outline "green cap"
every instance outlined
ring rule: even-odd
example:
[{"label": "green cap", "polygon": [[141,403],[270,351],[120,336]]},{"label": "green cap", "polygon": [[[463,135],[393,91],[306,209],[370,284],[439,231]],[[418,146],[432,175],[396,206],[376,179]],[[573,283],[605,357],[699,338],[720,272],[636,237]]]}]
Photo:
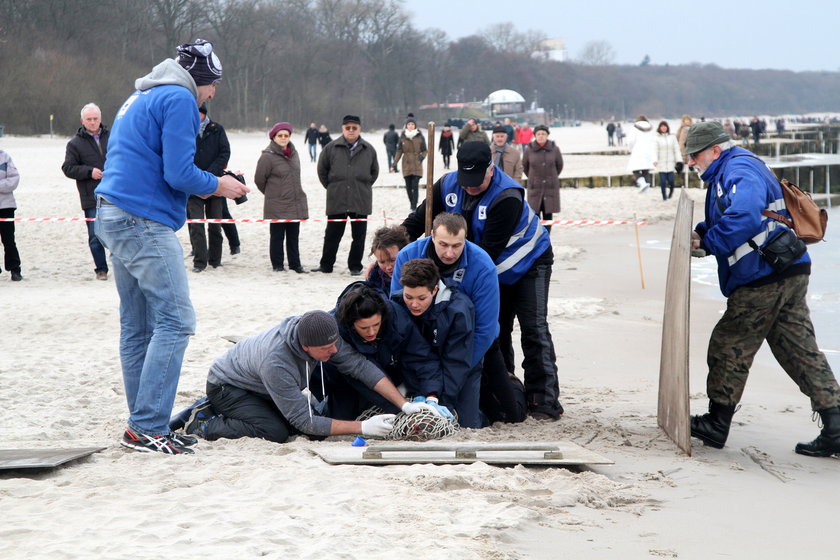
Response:
[{"label": "green cap", "polygon": [[704,150],[712,146],[732,140],[725,131],[720,123],[716,122],[700,122],[692,125],[687,134],[685,149],[686,154],[693,154]]}]

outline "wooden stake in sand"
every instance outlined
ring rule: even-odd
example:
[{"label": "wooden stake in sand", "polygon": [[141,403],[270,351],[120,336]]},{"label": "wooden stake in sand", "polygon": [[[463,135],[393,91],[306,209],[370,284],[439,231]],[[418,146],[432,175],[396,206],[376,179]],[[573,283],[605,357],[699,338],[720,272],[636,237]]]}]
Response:
[{"label": "wooden stake in sand", "polygon": [[433,205],[432,198],[434,179],[434,166],[435,142],[434,137],[435,123],[431,121],[428,123],[427,142],[427,163],[426,200],[425,235],[429,236],[431,232],[432,217],[432,207]]},{"label": "wooden stake in sand", "polygon": [[636,241],[637,249],[637,256],[640,270],[641,288],[645,290],[645,284],[644,277],[642,260],[640,248],[640,241],[639,232],[638,221],[634,213],[634,225]]}]

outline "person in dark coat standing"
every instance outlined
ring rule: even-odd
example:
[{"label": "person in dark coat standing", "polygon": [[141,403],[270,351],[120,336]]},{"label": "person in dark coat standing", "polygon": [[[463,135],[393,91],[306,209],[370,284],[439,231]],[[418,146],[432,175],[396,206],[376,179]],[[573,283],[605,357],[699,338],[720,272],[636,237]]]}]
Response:
[{"label": "person in dark coat standing", "polygon": [[387,160],[388,168],[390,172],[397,172],[398,170],[394,162],[394,160],[400,140],[400,136],[395,130],[395,125],[390,123],[388,131],[385,132],[383,136],[383,142],[386,148]]},{"label": "person in dark coat standing", "polygon": [[[265,195],[264,206],[264,219],[298,220],[309,219],[307,197],[302,188],[299,155],[290,138],[293,128],[289,122],[279,122],[273,126],[269,133],[270,143],[263,151],[257,164],[254,180],[257,187]],[[270,259],[274,271],[284,271],[284,255],[283,244],[285,239],[289,268],[299,274],[308,272],[301,265],[299,246],[300,222],[270,223]]]},{"label": "person in dark coat standing", "polygon": [[[196,150],[194,160],[196,167],[209,172],[218,177],[223,175],[229,161],[231,152],[229,142],[223,127],[209,118],[206,107],[204,104],[199,108],[200,120],[199,132],[196,138]],[[206,224],[209,235],[209,247],[204,223],[190,223],[188,227],[193,253],[193,272],[200,272],[206,269],[208,264],[214,268],[221,266],[223,239],[220,223]],[[223,215],[224,198],[217,196],[202,198],[191,194],[187,206],[187,214],[189,219],[221,219]]]},{"label": "person in dark coat standing", "polygon": [[454,135],[449,125],[444,125],[443,129],[440,136],[439,146],[439,150],[443,158],[444,167],[445,171],[450,169],[451,156],[455,148]]},{"label": "person in dark coat standing", "polygon": [[[539,124],[535,129],[535,138],[528,146],[525,153],[523,163],[523,169],[528,178],[527,183],[527,203],[545,220],[552,220],[553,214],[561,210],[559,176],[563,168],[563,159],[560,150],[553,141],[548,140],[549,132],[548,127]],[[545,228],[550,232],[551,226]]]},{"label": "person in dark coat standing", "polygon": [[399,146],[394,161],[395,167],[402,159],[403,167],[403,174],[411,211],[416,209],[418,197],[419,182],[423,174],[422,164],[427,154],[426,142],[421,131],[417,130],[416,121],[413,116],[409,116],[406,122],[405,128],[399,139]]},{"label": "person in dark coat standing", "polygon": [[75,179],[86,221],[89,248],[94,261],[96,280],[107,280],[109,270],[104,247],[94,233],[94,223],[92,219],[96,217],[96,204],[94,190],[101,180],[106,158],[109,131],[101,122],[101,109],[93,103],[88,103],[81,110],[81,122],[83,126],[79,128],[75,136],[68,142],[62,170],[68,178]]},{"label": "person in dark coat standing", "polygon": [[357,115],[345,115],[342,124],[342,135],[324,148],[319,157],[317,168],[319,180],[326,190],[326,211],[329,221],[326,227],[320,265],[313,272],[332,273],[338,249],[346,227],[347,220],[364,219],[351,222],[352,242],[347,263],[352,276],[361,276],[368,216],[372,211],[372,187],[379,174],[379,169],[376,152],[373,146],[361,138],[361,122]]},{"label": "person in dark coat standing", "polygon": [[326,147],[332,140],[327,127],[323,124],[321,124],[318,131],[318,141],[322,148],[322,149]]}]

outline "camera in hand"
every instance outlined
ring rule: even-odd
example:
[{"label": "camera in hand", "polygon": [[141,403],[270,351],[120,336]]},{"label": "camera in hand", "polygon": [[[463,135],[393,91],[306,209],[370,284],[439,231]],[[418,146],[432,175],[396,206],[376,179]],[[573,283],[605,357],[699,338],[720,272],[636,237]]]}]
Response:
[{"label": "camera in hand", "polygon": [[[244,176],[240,174],[236,174],[229,170],[225,170],[223,175],[228,175],[233,177],[241,183],[246,184]],[[243,204],[241,203],[247,202],[247,195],[243,194],[243,195],[239,197],[234,199],[234,202],[238,205]]]}]

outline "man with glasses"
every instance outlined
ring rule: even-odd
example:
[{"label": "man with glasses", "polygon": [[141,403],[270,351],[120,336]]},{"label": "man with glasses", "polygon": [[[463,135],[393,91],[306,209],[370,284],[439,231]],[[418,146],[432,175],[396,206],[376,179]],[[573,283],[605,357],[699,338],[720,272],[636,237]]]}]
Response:
[{"label": "man with glasses", "polygon": [[796,444],[795,453],[811,456],[829,456],[840,451],[840,388],[823,353],[818,349],[806,299],[811,262],[803,243],[784,266],[772,265],[766,257],[784,240],[797,241],[790,229],[763,213],[770,211],[789,218],[779,182],[766,165],[750,152],[734,144],[719,122],[701,122],[690,126],[686,139],[687,164],[696,168],[707,185],[705,216],[692,233],[692,248],[716,256],[721,291],[727,299],[727,309],[712,332],[707,352],[709,412],[691,419],[691,434],[710,446],[721,449],[726,441],[734,413],[743,393],[753,358],[765,340],[782,367],[810,399],[812,408],[822,419],[823,429],[814,441]]},{"label": "man with glasses", "polygon": [[326,226],[320,266],[312,272],[332,273],[339,245],[344,234],[347,221],[351,221],[352,241],[347,263],[352,276],[360,276],[363,268],[362,260],[364,251],[368,216],[372,211],[372,186],[378,177],[379,169],[376,152],[373,146],[361,138],[361,122],[358,116],[346,115],[342,122],[342,135],[323,148],[318,160],[317,169],[319,180],[326,190],[326,211],[329,221]]}]

